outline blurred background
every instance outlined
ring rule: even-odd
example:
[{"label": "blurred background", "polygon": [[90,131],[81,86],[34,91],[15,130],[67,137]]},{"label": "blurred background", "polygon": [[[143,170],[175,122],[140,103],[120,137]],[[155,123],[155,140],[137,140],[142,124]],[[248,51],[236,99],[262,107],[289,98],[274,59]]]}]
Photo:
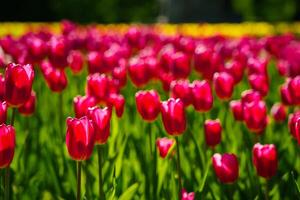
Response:
[{"label": "blurred background", "polygon": [[0,21],[22,21],[39,22],[58,21],[62,19],[69,19],[77,22],[84,23],[98,22],[99,23],[111,23],[140,22],[144,23],[165,22],[177,23],[184,22],[230,22],[253,21],[265,21],[269,22],[290,21],[300,20],[300,0],[13,0],[9,1],[1,1],[0,12]]}]

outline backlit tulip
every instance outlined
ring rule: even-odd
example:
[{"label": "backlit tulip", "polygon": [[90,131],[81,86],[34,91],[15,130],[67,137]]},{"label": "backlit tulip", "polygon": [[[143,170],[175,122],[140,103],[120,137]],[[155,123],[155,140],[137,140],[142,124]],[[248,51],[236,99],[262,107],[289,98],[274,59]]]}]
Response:
[{"label": "backlit tulip", "polygon": [[125,100],[123,96],[124,95],[118,94],[113,93],[109,95],[108,104],[111,106],[109,107],[114,107],[115,109],[115,111],[117,115],[117,117],[121,118],[124,112],[125,104]]},{"label": "backlit tulip", "polygon": [[0,124],[6,123],[7,115],[7,109],[8,107],[6,102],[4,101],[0,103]]},{"label": "backlit tulip", "polygon": [[176,142],[172,139],[169,139],[165,137],[166,138],[158,138],[156,141],[156,145],[159,151],[160,156],[163,158],[165,158],[168,154],[170,150],[171,150],[175,143]]},{"label": "backlit tulip", "polygon": [[213,78],[213,82],[216,93],[219,98],[225,100],[230,99],[232,95],[234,87],[234,81],[233,77],[229,74],[225,72],[218,73],[218,72],[214,74]]},{"label": "backlit tulip", "polygon": [[18,108],[18,112],[26,116],[30,116],[31,115],[35,112],[36,100],[36,95],[34,91],[32,91],[31,94],[30,98],[20,107]]},{"label": "backlit tulip", "polygon": [[83,56],[81,52],[77,50],[74,50],[70,52],[67,59],[68,63],[70,67],[70,68],[74,74],[77,74],[81,72],[83,67],[84,61],[84,60]]},{"label": "backlit tulip", "polygon": [[135,97],[137,109],[142,118],[147,121],[154,121],[157,117],[160,112],[160,98],[158,93],[154,90],[149,90],[151,91],[140,91],[136,93]]},{"label": "backlit tulip", "polygon": [[218,153],[215,153],[212,158],[213,167],[216,175],[221,183],[232,183],[236,181],[239,176],[239,166],[237,158],[234,154],[230,154],[226,153],[222,155]]},{"label": "backlit tulip", "polygon": [[19,107],[23,104],[29,99],[31,92],[34,76],[34,71],[32,65],[29,64],[25,65],[10,63],[7,67],[5,73],[5,99],[10,106]]},{"label": "backlit tulip", "polygon": [[243,106],[241,100],[232,100],[229,105],[230,105],[231,110],[233,114],[235,120],[239,121],[243,121]]},{"label": "backlit tulip", "polygon": [[275,121],[280,122],[284,121],[286,118],[286,111],[285,107],[281,104],[279,103],[277,103],[273,105],[270,112],[271,112],[271,114],[273,117]]},{"label": "backlit tulip", "polygon": [[213,147],[214,147],[221,142],[221,138],[222,128],[220,120],[216,119],[218,120],[205,120],[204,126],[205,140],[207,145]]},{"label": "backlit tulip", "polygon": [[93,52],[89,52],[87,56],[88,70],[89,74],[98,73],[102,73],[106,70],[102,69],[104,68],[103,63],[103,56],[100,52],[92,51]]},{"label": "backlit tulip", "polygon": [[76,118],[80,118],[87,115],[88,109],[89,107],[93,107],[96,106],[97,103],[95,98],[91,96],[76,96],[75,98],[74,96],[73,102],[74,110]]},{"label": "backlit tulip", "polygon": [[264,129],[266,128],[267,122],[267,110],[266,105],[264,101],[253,101],[253,102],[245,104],[244,107],[243,113],[244,120],[248,128],[252,131],[258,134],[261,134]]},{"label": "backlit tulip", "polygon": [[195,196],[195,193],[193,192],[188,193],[185,189],[182,189],[181,194],[181,200],[194,200]]},{"label": "backlit tulip", "polygon": [[151,78],[151,74],[147,66],[141,58],[132,58],[129,62],[128,71],[131,79],[135,86],[140,87],[144,86],[150,79]]},{"label": "backlit tulip", "polygon": [[92,153],[94,147],[95,141],[95,132],[93,124],[93,122],[89,120],[86,116],[83,117],[79,119],[75,118],[67,118],[67,127],[66,140],[66,144],[69,154],[70,155],[72,159],[79,161],[85,160],[89,159]]},{"label": "backlit tulip", "polygon": [[186,119],[184,105],[182,101],[183,100],[171,98],[166,101],[161,102],[161,110],[163,123],[166,130],[168,134],[173,135],[182,135],[186,128]]},{"label": "backlit tulip", "polygon": [[252,152],[253,159],[253,163],[256,169],[258,175],[268,179],[275,175],[277,170],[278,163],[277,156],[277,151],[275,145],[271,144],[262,145],[259,143],[258,143],[254,145]]},{"label": "backlit tulip", "polygon": [[90,97],[91,96],[95,97],[98,102],[101,101],[106,101],[107,97],[108,99],[109,91],[109,83],[110,81],[108,77],[104,74],[94,73],[96,74],[92,74],[87,77],[87,93]]},{"label": "backlit tulip", "polygon": [[196,110],[202,112],[206,112],[210,110],[212,108],[213,104],[213,97],[211,88],[209,84],[206,80],[201,81],[197,80],[196,80],[190,85],[192,98],[192,103],[195,109]]},{"label": "backlit tulip", "polygon": [[10,166],[14,156],[15,146],[15,128],[9,125],[1,124],[0,127],[0,168],[5,168],[9,166]]},{"label": "backlit tulip", "polygon": [[192,95],[190,86],[188,80],[178,80],[176,81],[172,81],[171,84],[171,92],[170,96],[173,98],[180,98],[183,102],[186,107],[192,103]]},{"label": "backlit tulip", "polygon": [[105,144],[109,136],[110,132],[110,128],[111,110],[107,107],[106,107],[102,109],[98,107],[88,108],[88,118],[93,121],[93,122],[95,129],[95,136],[96,144]]}]

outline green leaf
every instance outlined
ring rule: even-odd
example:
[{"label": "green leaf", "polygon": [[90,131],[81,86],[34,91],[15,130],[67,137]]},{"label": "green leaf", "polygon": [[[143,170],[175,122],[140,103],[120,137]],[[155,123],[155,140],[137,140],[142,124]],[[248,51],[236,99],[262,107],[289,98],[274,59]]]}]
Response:
[{"label": "green leaf", "polygon": [[119,200],[128,200],[132,199],[138,188],[139,184],[137,183],[136,183],[132,185],[119,197]]}]

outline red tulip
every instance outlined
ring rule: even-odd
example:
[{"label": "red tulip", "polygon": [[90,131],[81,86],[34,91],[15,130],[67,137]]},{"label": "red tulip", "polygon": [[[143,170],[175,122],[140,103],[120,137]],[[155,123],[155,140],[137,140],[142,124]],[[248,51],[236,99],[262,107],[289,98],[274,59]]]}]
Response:
[{"label": "red tulip", "polygon": [[165,137],[166,138],[158,138],[156,141],[156,145],[159,151],[160,156],[163,158],[165,158],[168,154],[170,150],[171,150],[175,143],[176,142],[172,139],[169,139]]},{"label": "red tulip", "polygon": [[126,64],[125,60],[121,61],[120,60],[120,64],[119,66],[114,68],[112,72],[112,75],[113,79],[117,81],[120,88],[121,87],[122,87],[126,85],[127,79]]},{"label": "red tulip", "polygon": [[79,119],[75,118],[67,118],[67,127],[66,140],[66,144],[69,154],[70,155],[72,159],[80,161],[89,159],[92,153],[94,147],[95,141],[95,132],[93,124],[93,122],[89,120],[86,116],[83,117]]},{"label": "red tulip", "polygon": [[173,135],[182,135],[186,128],[186,119],[184,105],[182,101],[183,100],[171,98],[161,103],[161,110],[163,123],[166,130],[168,134]]},{"label": "red tulip", "polygon": [[248,78],[251,88],[259,92],[262,96],[266,96],[269,90],[269,87],[268,78],[266,75],[254,74],[253,74],[248,77]]},{"label": "red tulip", "polygon": [[68,82],[64,69],[62,69],[54,68],[48,61],[44,61],[41,65],[43,74],[45,79],[48,86],[53,92],[57,92],[59,93],[63,91],[67,86]]},{"label": "red tulip", "polygon": [[109,95],[108,104],[111,106],[109,107],[114,107],[118,118],[122,117],[124,110],[125,105],[125,101],[124,97],[120,94],[117,94],[113,93]]},{"label": "red tulip", "polygon": [[190,86],[188,80],[176,80],[171,82],[171,97],[177,99],[175,98],[180,98],[183,102],[186,107],[192,103],[192,95]]},{"label": "red tulip", "polygon": [[288,124],[289,130],[293,137],[294,138],[299,141],[298,142],[300,145],[300,134],[299,132],[300,128],[299,130],[300,122],[299,124],[300,115],[300,111],[298,111],[289,115]]},{"label": "red tulip", "polygon": [[5,168],[9,166],[10,166],[14,156],[15,146],[15,131],[14,127],[9,125],[1,124],[0,127],[0,168]]},{"label": "red tulip", "polygon": [[4,101],[0,103],[0,124],[6,123],[7,115],[7,103]]},{"label": "red tulip", "polygon": [[19,107],[27,101],[30,97],[33,82],[34,76],[34,71],[32,65],[29,64],[25,65],[10,63],[7,67],[5,73],[5,99],[10,106]]},{"label": "red tulip", "polygon": [[234,61],[226,63],[225,67],[225,71],[231,75],[234,79],[235,84],[239,83],[242,79],[244,74],[244,66],[240,63],[242,62],[236,61],[234,59]]},{"label": "red tulip", "polygon": [[101,101],[106,101],[106,100],[108,97],[109,93],[109,89],[110,81],[108,77],[104,74],[94,73],[96,74],[92,74],[87,77],[87,93],[90,97],[91,96],[95,97],[98,102]]},{"label": "red tulip", "polygon": [[235,119],[235,120],[239,121],[243,121],[243,106],[241,100],[232,100],[230,103],[230,107],[232,112]]},{"label": "red tulip", "polygon": [[193,192],[188,193],[185,189],[182,189],[181,194],[181,200],[194,200],[195,196],[195,193]]},{"label": "red tulip", "polygon": [[194,108],[198,111],[202,112],[206,112],[210,110],[212,108],[213,104],[213,97],[211,88],[209,84],[206,80],[201,81],[197,80],[196,80],[190,85],[192,97],[192,101]]},{"label": "red tulip", "polygon": [[258,143],[254,145],[252,152],[253,159],[253,163],[256,169],[258,175],[268,179],[275,175],[277,170],[278,162],[277,157],[277,153],[275,145],[271,144],[262,145],[259,143]]},{"label": "red tulip", "polygon": [[36,100],[36,95],[34,91],[32,91],[31,94],[30,98],[20,107],[18,108],[18,112],[26,116],[30,116],[31,115],[35,112]]},{"label": "red tulip", "polygon": [[206,143],[208,146],[214,147],[221,142],[221,138],[222,128],[220,120],[216,119],[218,120],[205,120],[204,126],[204,130]]},{"label": "red tulip", "polygon": [[250,90],[246,90],[242,92],[241,97],[242,106],[243,105],[247,104],[245,103],[250,103],[254,101],[258,101],[262,100],[262,97],[259,92],[255,91],[251,89]]},{"label": "red tulip", "polygon": [[145,66],[144,60],[140,58],[132,58],[129,62],[128,71],[131,79],[135,86],[140,87],[144,86],[150,80],[151,76],[150,76],[151,74],[147,66],[146,64]]},{"label": "red tulip", "polygon": [[0,101],[4,101],[5,99],[5,79],[1,73],[0,74]]},{"label": "red tulip", "polygon": [[190,58],[185,54],[181,52],[178,52],[172,55],[172,57],[173,64],[171,66],[171,71],[175,78],[181,78],[183,79],[188,78],[189,75],[191,71],[190,60]]},{"label": "red tulip", "polygon": [[213,52],[209,47],[208,49],[205,45],[201,44],[202,45],[199,45],[195,48],[194,61],[195,70],[201,74],[202,74],[205,79],[207,79],[211,80],[215,71],[215,68],[218,67],[211,64],[212,62]]},{"label": "red tulip", "polygon": [[268,75],[267,74],[267,70],[268,60],[266,59],[262,60],[255,58],[249,58],[248,61],[248,69],[249,75],[254,74]]},{"label": "red tulip", "polygon": [[135,96],[137,108],[138,111],[144,120],[149,121],[154,121],[157,117],[160,112],[160,98],[158,93],[154,90],[149,90],[151,91],[141,91],[137,92]]},{"label": "red tulip", "polygon": [[228,154],[226,153],[222,155],[218,153],[215,153],[212,158],[213,166],[215,172],[220,182],[225,183],[232,183],[236,181],[239,176],[239,166],[237,158],[234,154]]},{"label": "red tulip", "polygon": [[258,134],[261,134],[264,129],[266,128],[267,122],[267,110],[266,105],[264,101],[253,101],[253,102],[245,104],[243,114],[244,112],[244,120],[248,128],[252,131]]},{"label": "red tulip", "polygon": [[92,107],[96,106],[97,103],[95,98],[90,96],[76,96],[75,98],[74,96],[73,103],[74,109],[76,118],[80,118],[87,115],[89,106],[90,107]]},{"label": "red tulip", "polygon": [[74,74],[77,74],[81,72],[84,64],[84,60],[83,56],[81,52],[77,50],[74,50],[70,52],[67,59],[68,63],[70,67],[70,68]]},{"label": "red tulip", "polygon": [[107,107],[101,109],[98,107],[88,108],[88,118],[93,121],[95,129],[95,136],[96,144],[104,144],[106,143],[110,133],[110,128],[111,110]]},{"label": "red tulip", "polygon": [[291,96],[292,102],[295,104],[300,104],[300,76],[297,76],[295,77],[289,81],[287,83],[288,88],[289,92],[289,93]]},{"label": "red tulip", "polygon": [[219,72],[215,73],[213,77],[213,81],[216,93],[219,98],[225,100],[230,99],[232,95],[234,87],[234,81],[233,77],[229,74],[225,72],[217,73]]},{"label": "red tulip", "polygon": [[107,70],[104,70],[103,61],[103,56],[100,52],[92,51],[93,52],[89,52],[87,56],[88,68],[88,70],[89,74],[98,73],[103,73]]},{"label": "red tulip", "polygon": [[288,83],[290,80],[291,79],[287,79],[286,83],[281,86],[280,88],[281,100],[283,104],[288,105],[292,105],[294,104],[292,96],[288,88]]},{"label": "red tulip", "polygon": [[286,111],[285,107],[281,104],[279,103],[277,103],[273,105],[271,109],[271,114],[273,117],[275,121],[280,122],[284,121],[286,118]]}]

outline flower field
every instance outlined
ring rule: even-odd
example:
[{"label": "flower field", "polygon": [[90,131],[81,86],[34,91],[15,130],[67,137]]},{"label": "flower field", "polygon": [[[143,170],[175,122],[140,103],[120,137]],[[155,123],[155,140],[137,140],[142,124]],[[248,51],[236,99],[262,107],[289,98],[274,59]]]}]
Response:
[{"label": "flower field", "polygon": [[300,31],[300,23],[271,25],[266,23],[223,24],[165,24],[143,25],[138,24],[100,25],[78,25],[68,21],[53,24],[27,23],[0,23],[0,170],[0,199],[50,199],[105,199],[109,200],[172,199],[190,200],[199,199],[300,199],[300,110],[300,42],[298,38]]}]

